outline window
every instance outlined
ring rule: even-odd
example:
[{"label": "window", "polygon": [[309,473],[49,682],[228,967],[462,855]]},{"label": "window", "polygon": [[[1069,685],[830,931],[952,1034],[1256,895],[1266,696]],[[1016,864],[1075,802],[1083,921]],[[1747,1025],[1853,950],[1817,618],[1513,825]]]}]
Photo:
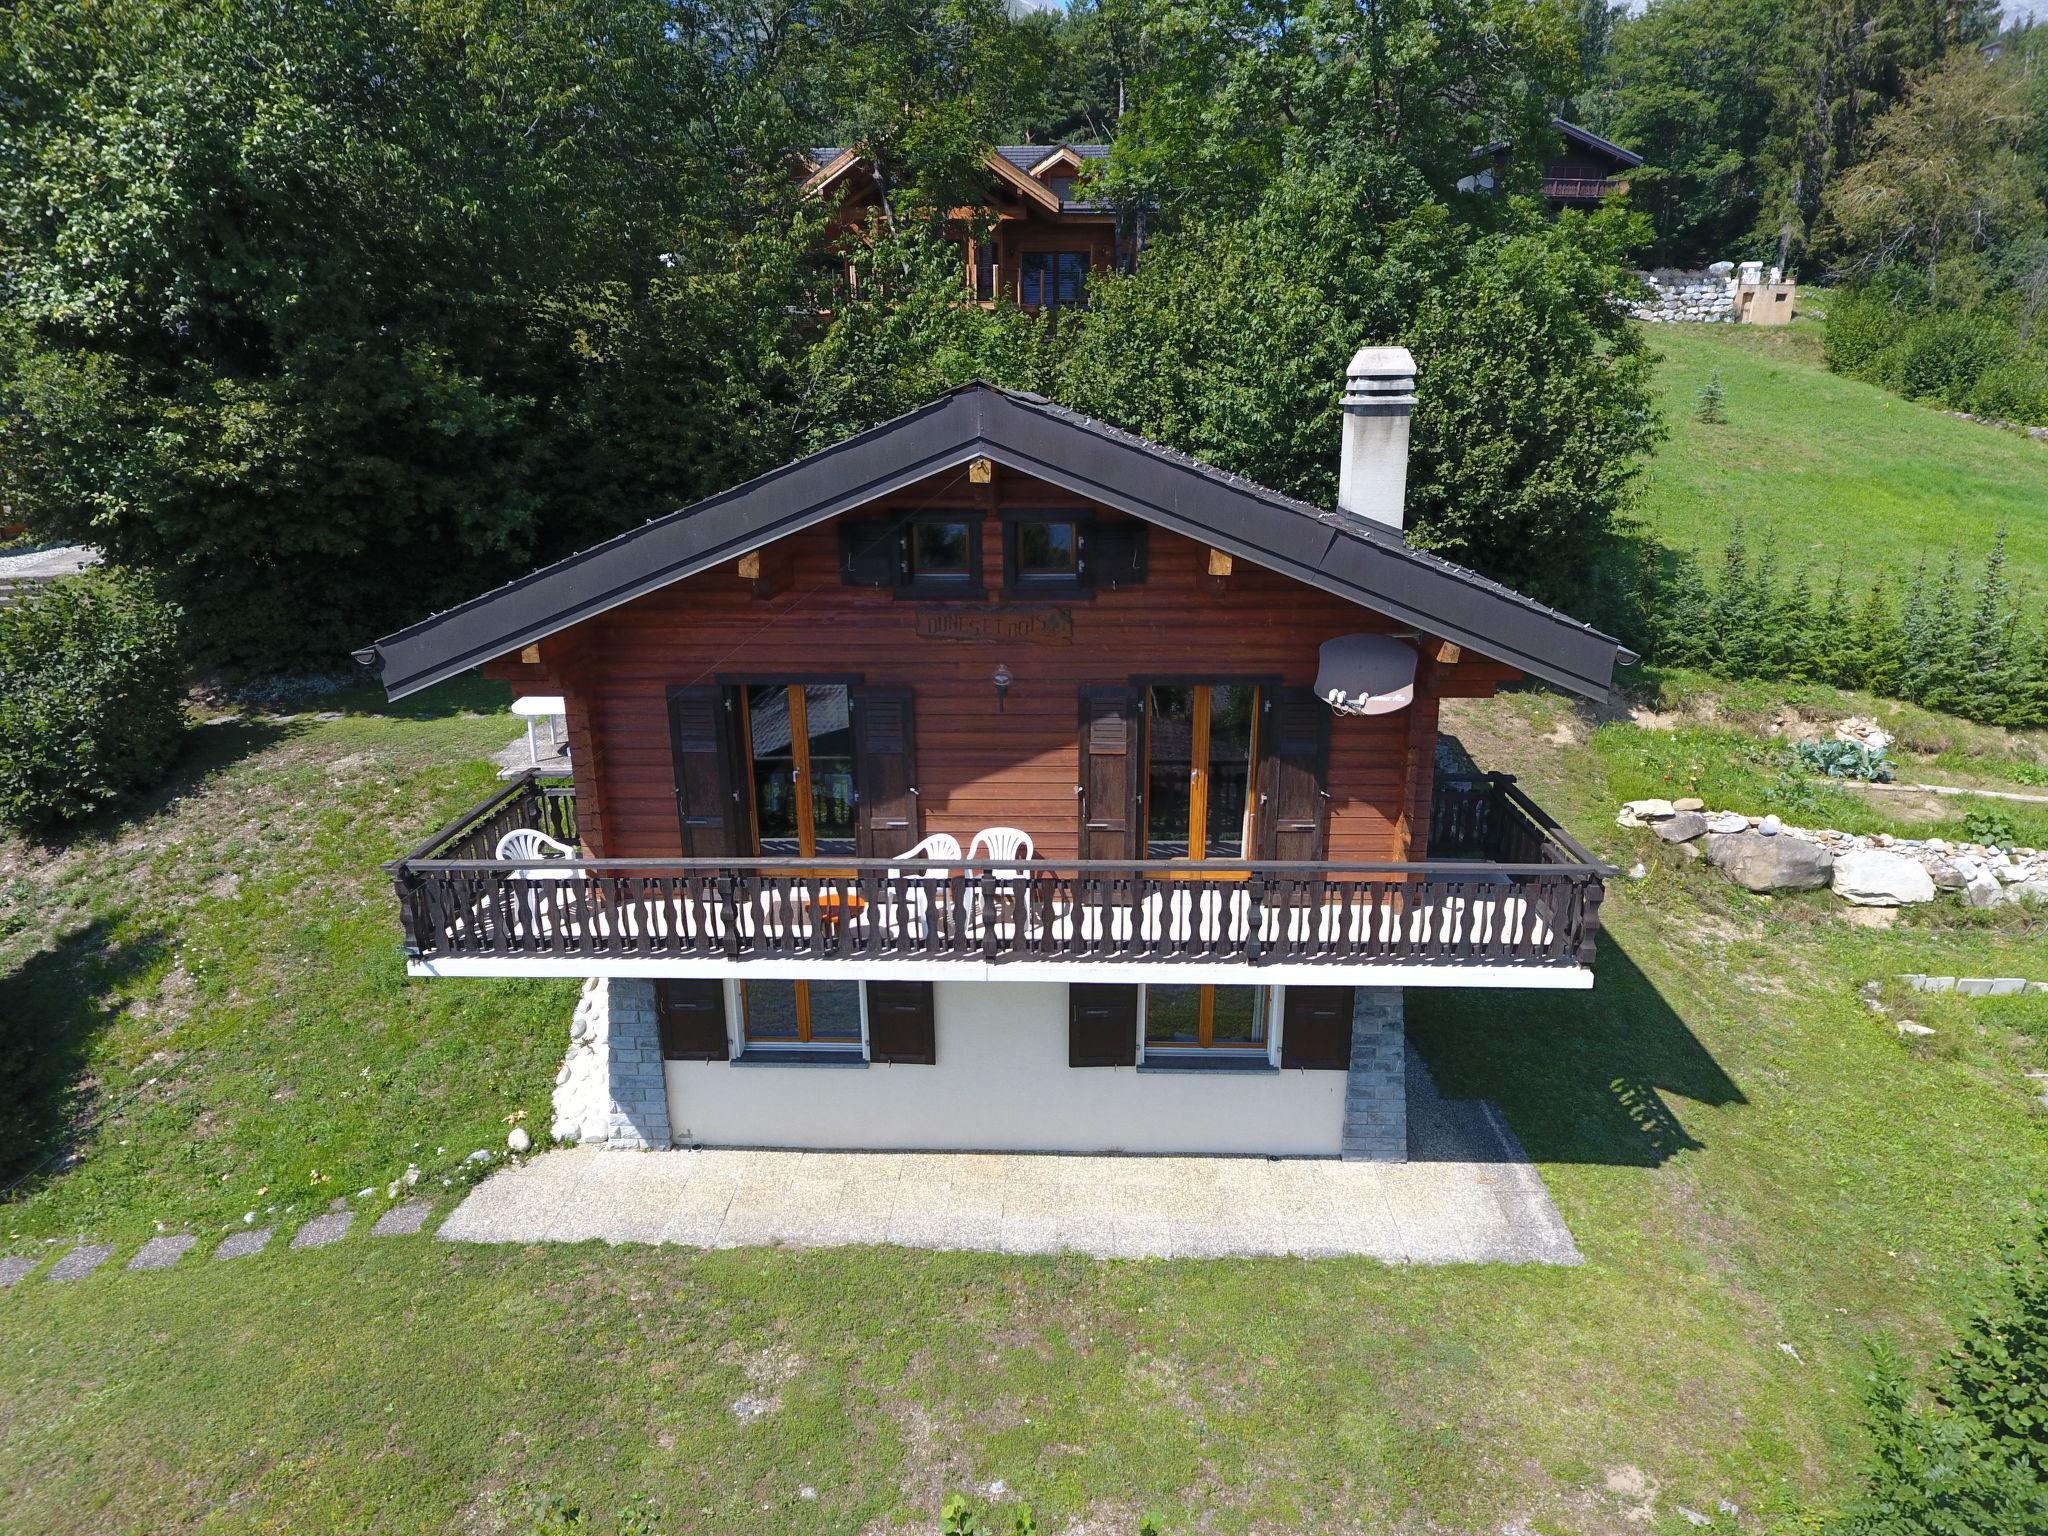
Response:
[{"label": "window", "polygon": [[983,581],[982,513],[963,510],[925,511],[878,520],[847,520],[840,524],[841,578],[847,585],[890,588],[900,596],[919,598],[982,597],[986,591]]},{"label": "window", "polygon": [[772,684],[748,686],[743,692],[755,852],[763,856],[855,855],[857,843],[853,740],[849,712],[849,688],[843,684]]},{"label": "window", "polygon": [[1086,251],[1038,251],[1023,253],[1020,263],[1020,305],[1029,308],[1086,307],[1086,283],[1089,261]]},{"label": "window", "polygon": [[1264,1052],[1268,1043],[1269,992],[1267,988],[1248,986],[1170,985],[1148,984],[1142,989],[1143,1043],[1147,1056],[1213,1050]]},{"label": "window", "polygon": [[1258,690],[1249,684],[1154,685],[1146,690],[1145,853],[1148,858],[1245,859],[1250,831]]},{"label": "window", "polygon": [[862,1045],[863,1004],[861,983],[852,981],[748,980],[737,983],[745,1043],[750,1046],[826,1048],[857,1051]]},{"label": "window", "polygon": [[1064,174],[1048,177],[1045,183],[1050,191],[1063,202],[1073,201],[1076,175]]},{"label": "window", "polygon": [[968,583],[975,573],[970,563],[973,542],[968,521],[932,520],[915,522],[911,527],[909,573],[911,583]]},{"label": "window", "polygon": [[1079,596],[1091,589],[1085,573],[1088,518],[1082,513],[1057,509],[1006,512],[1004,521],[1005,597]]}]

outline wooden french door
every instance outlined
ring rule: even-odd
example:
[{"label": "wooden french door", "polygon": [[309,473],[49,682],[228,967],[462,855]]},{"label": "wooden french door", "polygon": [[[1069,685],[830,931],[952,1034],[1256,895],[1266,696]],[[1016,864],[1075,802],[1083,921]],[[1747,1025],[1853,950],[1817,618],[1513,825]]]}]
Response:
[{"label": "wooden french door", "polygon": [[855,856],[857,848],[857,804],[850,690],[845,684],[757,684],[744,688],[743,732],[747,748],[750,807],[756,853],[762,856]]},{"label": "wooden french door", "polygon": [[1259,689],[1251,684],[1151,685],[1145,707],[1144,856],[1153,859],[1242,859],[1248,856],[1258,754]]}]

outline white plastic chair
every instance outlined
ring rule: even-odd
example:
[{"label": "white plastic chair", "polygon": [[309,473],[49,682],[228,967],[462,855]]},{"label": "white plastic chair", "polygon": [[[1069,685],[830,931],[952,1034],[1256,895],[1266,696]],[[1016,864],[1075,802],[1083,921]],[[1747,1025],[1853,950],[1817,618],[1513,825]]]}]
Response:
[{"label": "white plastic chair", "polygon": [[[496,845],[495,857],[500,860],[525,861],[548,859],[574,859],[578,853],[576,849],[535,829],[517,828],[505,834]],[[574,878],[574,870],[537,869],[512,871],[512,878],[532,880],[561,880]]]},{"label": "white plastic chair", "polygon": [[[973,837],[967,853],[967,859],[1011,860],[1016,858],[1027,862],[1035,857],[1035,847],[1029,834],[1019,829],[1004,827],[984,828]],[[1009,883],[1024,879],[1028,872],[1022,868],[999,867],[990,872],[1003,887],[996,897],[998,905],[1014,896],[1014,887]],[[993,914],[981,911],[980,871],[968,874],[968,891],[970,911],[977,921],[987,922]]]},{"label": "white plastic chair", "polygon": [[[931,893],[922,888],[922,882],[945,881],[951,872],[945,869],[891,870],[886,876],[891,881],[911,881],[921,883],[903,894],[902,906],[906,928],[916,936],[923,937],[928,929],[932,903]],[[961,845],[954,836],[944,833],[933,833],[905,853],[894,857],[894,862],[956,860],[963,857]]]}]

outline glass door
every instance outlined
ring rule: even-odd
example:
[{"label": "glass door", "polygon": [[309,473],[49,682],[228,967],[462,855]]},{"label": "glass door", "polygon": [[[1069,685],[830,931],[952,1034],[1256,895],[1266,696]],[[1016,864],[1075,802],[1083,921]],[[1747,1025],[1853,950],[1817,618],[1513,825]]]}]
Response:
[{"label": "glass door", "polygon": [[1249,843],[1258,689],[1244,684],[1156,685],[1148,689],[1145,817],[1147,858],[1243,860]]},{"label": "glass door", "polygon": [[852,857],[856,850],[854,760],[848,689],[842,684],[750,685],[745,691],[753,820],[757,853],[763,856]]}]

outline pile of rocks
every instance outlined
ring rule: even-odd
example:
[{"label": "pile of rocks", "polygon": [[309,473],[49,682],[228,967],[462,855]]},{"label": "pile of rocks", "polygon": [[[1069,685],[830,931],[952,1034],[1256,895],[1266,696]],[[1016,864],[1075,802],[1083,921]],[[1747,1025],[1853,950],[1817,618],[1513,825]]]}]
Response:
[{"label": "pile of rocks", "polygon": [[1735,289],[1727,274],[1727,263],[1720,263],[1720,270],[1690,271],[1663,269],[1641,274],[1647,288],[1643,300],[1630,308],[1636,318],[1658,323],[1685,322],[1733,323],[1735,316]]},{"label": "pile of rocks", "polygon": [[1913,839],[1787,826],[1777,816],[1753,817],[1731,812],[1709,812],[1698,799],[1628,801],[1617,816],[1618,826],[1649,829],[1662,840],[1685,847],[1692,857],[1703,857],[1732,881],[1753,892],[1830,888],[1836,896],[1856,905],[1888,907],[1932,901],[1942,891],[1958,893],[1974,907],[1985,908],[2021,902],[2048,903],[2048,853],[2031,847],[2007,848],[1935,838]]}]

